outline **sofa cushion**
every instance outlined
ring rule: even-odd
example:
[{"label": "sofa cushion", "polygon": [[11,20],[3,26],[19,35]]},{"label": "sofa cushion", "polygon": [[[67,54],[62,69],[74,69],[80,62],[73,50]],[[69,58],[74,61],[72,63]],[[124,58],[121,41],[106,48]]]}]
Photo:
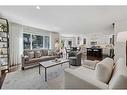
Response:
[{"label": "sofa cushion", "polygon": [[87,68],[95,70],[96,64],[99,62],[96,61],[86,60],[83,62],[83,66]]},{"label": "sofa cushion", "polygon": [[109,88],[112,89],[127,89],[127,69],[125,60],[122,58],[120,58],[115,64],[115,66],[112,77],[109,83]]},{"label": "sofa cushion", "polygon": [[32,51],[27,53],[29,54],[28,55],[29,59],[35,58],[34,57],[34,52]]},{"label": "sofa cushion", "polygon": [[41,57],[41,53],[38,49],[38,51],[35,51],[35,58],[37,58]]},{"label": "sofa cushion", "polygon": [[95,70],[91,70],[93,69],[86,68],[82,66],[80,66],[80,67],[73,70],[74,72],[81,76],[89,78],[88,77],[91,79],[95,79],[96,78],[95,75]]},{"label": "sofa cushion", "polygon": [[48,50],[47,49],[43,49],[42,52],[42,56],[48,56]]},{"label": "sofa cushion", "polygon": [[98,63],[96,69],[96,78],[101,81],[105,83],[108,83],[111,77],[111,76],[113,69],[113,59],[109,58],[105,58],[105,59]]},{"label": "sofa cushion", "polygon": [[31,59],[25,63],[36,63],[44,61],[46,61],[50,60],[51,57],[49,56],[43,56],[39,58],[35,58]]},{"label": "sofa cushion", "polygon": [[29,57],[28,56],[24,56],[25,61],[29,61]]}]

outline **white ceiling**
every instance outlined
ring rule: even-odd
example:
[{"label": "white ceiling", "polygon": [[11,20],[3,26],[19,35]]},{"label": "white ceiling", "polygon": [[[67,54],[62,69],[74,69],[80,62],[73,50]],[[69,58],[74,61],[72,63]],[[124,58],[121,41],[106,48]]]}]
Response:
[{"label": "white ceiling", "polygon": [[127,6],[40,6],[41,10],[37,10],[35,6],[0,6],[0,15],[5,17],[11,21],[26,25],[48,30],[53,31],[55,31],[63,34],[74,35],[93,33],[103,33],[108,34],[113,32],[113,30],[112,23],[118,21],[127,19]]}]

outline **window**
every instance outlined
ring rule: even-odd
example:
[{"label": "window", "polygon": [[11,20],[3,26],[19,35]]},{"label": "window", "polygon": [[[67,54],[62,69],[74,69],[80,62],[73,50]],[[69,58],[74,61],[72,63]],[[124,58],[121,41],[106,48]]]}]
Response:
[{"label": "window", "polygon": [[44,48],[48,48],[49,50],[49,36],[45,36],[44,39]]},{"label": "window", "polygon": [[43,48],[49,49],[50,45],[50,40],[49,36],[47,36],[35,35],[23,33],[23,43],[24,49],[30,49]]},{"label": "window", "polygon": [[23,39],[24,49],[30,49],[31,40],[30,37],[31,39],[30,35],[30,34],[23,33]]},{"label": "window", "polygon": [[32,46],[33,50],[35,48],[43,48],[43,36],[36,35],[32,35]]}]

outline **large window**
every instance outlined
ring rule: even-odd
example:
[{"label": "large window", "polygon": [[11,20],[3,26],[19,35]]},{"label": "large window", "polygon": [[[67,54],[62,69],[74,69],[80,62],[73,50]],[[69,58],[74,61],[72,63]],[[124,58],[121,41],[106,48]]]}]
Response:
[{"label": "large window", "polygon": [[26,49],[30,49],[41,48],[45,48],[49,49],[50,45],[50,40],[49,36],[47,36],[35,35],[23,33],[23,42],[24,46],[23,44],[25,50]]},{"label": "large window", "polygon": [[50,41],[49,36],[45,36],[44,39],[44,48],[48,48],[49,50],[49,39]]},{"label": "large window", "polygon": [[31,39],[30,34],[28,34],[24,33],[23,36],[23,45],[24,43],[23,47],[24,45],[24,49],[30,49],[31,40],[30,37]]},{"label": "large window", "polygon": [[43,36],[33,35],[32,36],[32,46],[33,50],[35,48],[43,48]]}]

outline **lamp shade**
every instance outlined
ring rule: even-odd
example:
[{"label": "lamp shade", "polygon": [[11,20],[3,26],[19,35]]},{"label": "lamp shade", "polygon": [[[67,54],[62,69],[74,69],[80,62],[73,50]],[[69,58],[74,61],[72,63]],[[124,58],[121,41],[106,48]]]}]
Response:
[{"label": "lamp shade", "polygon": [[115,41],[120,42],[126,42],[127,38],[127,31],[123,31],[125,32],[119,32],[117,35],[117,40]]}]

